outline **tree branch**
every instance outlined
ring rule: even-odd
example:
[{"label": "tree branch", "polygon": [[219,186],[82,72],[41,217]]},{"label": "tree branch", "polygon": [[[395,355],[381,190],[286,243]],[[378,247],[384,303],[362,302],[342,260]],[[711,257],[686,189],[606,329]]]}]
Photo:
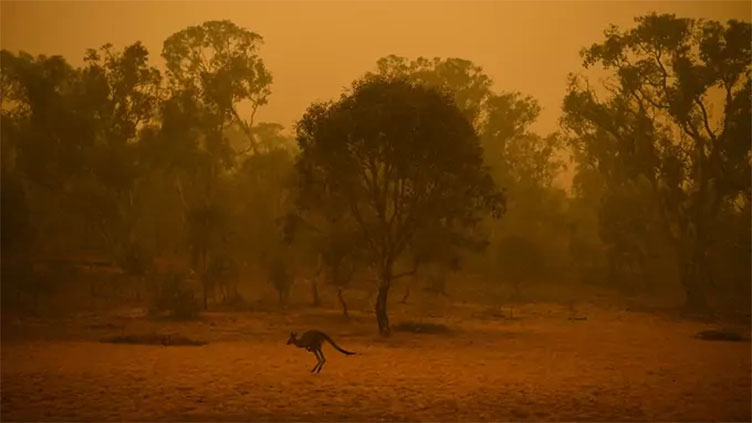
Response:
[{"label": "tree branch", "polygon": [[350,207],[354,217],[363,231],[366,240],[376,255],[381,255],[381,252],[370,234],[370,232],[366,225],[357,205],[356,200],[352,200],[350,203]]},{"label": "tree branch", "polygon": [[237,122],[247,137],[249,141],[248,147],[244,150],[237,152],[238,155],[242,155],[246,154],[252,150],[254,154],[258,154],[258,148],[255,137],[252,130],[254,117],[258,107],[258,103],[254,103],[249,124],[244,121],[239,115],[235,107],[233,105],[230,109]]},{"label": "tree branch", "polygon": [[702,113],[704,126],[706,131],[713,142],[716,142],[716,137],[715,132],[711,130],[708,117],[707,111],[701,99],[695,97],[695,102],[699,107]]},{"label": "tree branch", "polygon": [[392,275],[392,280],[395,280],[403,277],[415,275],[417,273],[418,269],[417,263],[416,265],[412,270]]}]

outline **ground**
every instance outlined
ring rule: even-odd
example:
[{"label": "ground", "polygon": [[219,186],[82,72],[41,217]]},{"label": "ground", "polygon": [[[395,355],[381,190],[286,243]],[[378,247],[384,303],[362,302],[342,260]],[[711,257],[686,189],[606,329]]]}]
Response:
[{"label": "ground", "polygon": [[[646,421],[750,421],[750,344],[746,342],[714,342],[694,338],[698,331],[718,327],[716,323],[703,323],[652,312],[627,311],[622,307],[579,305],[575,311],[565,305],[538,303],[516,306],[510,319],[509,310],[447,300],[435,307],[412,305],[413,296],[405,305],[394,299],[390,315],[393,323],[410,320],[445,324],[450,332],[435,334],[394,333],[389,339],[377,336],[374,315],[356,307],[347,321],[333,308],[291,307],[282,312],[270,309],[245,312],[211,312],[192,322],[157,321],[144,317],[138,309],[76,314],[65,318],[6,318],[3,322],[2,367],[2,421],[240,421],[259,420],[270,421]],[[329,333],[341,346],[358,354],[348,357],[325,345],[327,362],[320,374],[309,373],[315,362],[314,355],[284,343],[292,330],[301,331],[312,327]],[[202,346],[175,346],[112,344],[98,341],[107,336],[145,333],[177,334],[209,342]]]}]

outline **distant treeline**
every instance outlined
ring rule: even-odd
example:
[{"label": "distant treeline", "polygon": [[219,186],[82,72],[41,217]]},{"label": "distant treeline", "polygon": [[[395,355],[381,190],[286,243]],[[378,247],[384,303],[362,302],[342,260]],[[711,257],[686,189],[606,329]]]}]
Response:
[{"label": "distant treeline", "polygon": [[[444,292],[446,274],[463,268],[509,285],[518,296],[527,284],[584,282],[644,294],[668,284],[683,287],[687,306],[698,311],[729,303],[750,308],[751,132],[750,23],[734,21],[723,23],[653,14],[637,18],[632,29],[607,28],[602,40],[582,50],[583,68],[570,75],[559,132],[541,135],[530,130],[541,110],[536,100],[517,91],[497,91],[481,67],[465,59],[383,57],[334,101],[312,104],[290,132],[277,123],[257,122],[255,116],[272,94],[272,74],[261,57],[262,36],[227,21],[212,21],[177,32],[165,40],[162,52],[167,67],[163,73],[149,62],[149,53],[139,41],[120,50],[110,44],[86,51],[84,67],[74,68],[62,57],[2,51],[2,294],[5,304],[26,292],[37,298],[44,285],[36,263],[71,259],[111,262],[133,286],[154,288],[161,305],[193,298],[194,288],[201,306],[239,300],[238,283],[245,277],[262,277],[273,283],[283,304],[295,279],[322,279],[339,289],[339,299],[347,313],[341,290],[359,276],[377,280],[376,311],[380,332],[389,333],[386,302],[392,281],[422,273],[436,292]],[[164,261],[177,262],[184,276],[156,279]],[[552,183],[568,165],[574,175],[571,193]],[[315,282],[312,301],[319,302]]]}]

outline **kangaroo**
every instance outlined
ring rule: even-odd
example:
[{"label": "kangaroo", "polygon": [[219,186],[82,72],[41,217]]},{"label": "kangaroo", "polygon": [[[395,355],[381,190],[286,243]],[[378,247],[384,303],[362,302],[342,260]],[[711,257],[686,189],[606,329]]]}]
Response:
[{"label": "kangaroo", "polygon": [[293,344],[300,348],[305,348],[308,352],[313,352],[316,357],[317,361],[316,365],[312,368],[311,373],[320,372],[323,365],[326,361],[321,349],[324,341],[328,341],[334,348],[344,354],[349,355],[356,354],[353,352],[347,351],[338,346],[330,337],[321,331],[313,330],[309,330],[304,333],[298,338],[295,332],[292,331],[286,345]]}]

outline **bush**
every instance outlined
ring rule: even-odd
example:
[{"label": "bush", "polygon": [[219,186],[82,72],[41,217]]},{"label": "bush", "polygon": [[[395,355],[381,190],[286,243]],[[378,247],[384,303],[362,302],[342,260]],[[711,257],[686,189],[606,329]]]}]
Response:
[{"label": "bush", "polygon": [[750,341],[749,337],[745,336],[741,334],[737,331],[732,329],[723,329],[719,330],[708,330],[700,332],[696,334],[696,338],[705,340],[714,341],[746,342]]},{"label": "bush", "polygon": [[154,294],[151,306],[151,312],[156,314],[167,312],[169,317],[177,319],[192,319],[198,316],[200,309],[200,305],[195,296],[193,289],[184,275],[174,273],[160,277],[157,277],[154,281]]},{"label": "bush", "polygon": [[287,263],[280,257],[276,257],[269,262],[268,273],[269,282],[270,282],[278,293],[280,306],[286,303],[289,296],[290,289],[294,280],[294,276]]},{"label": "bush", "polygon": [[129,275],[141,277],[147,274],[151,267],[153,259],[147,251],[142,247],[133,243],[128,243],[123,249],[120,259],[120,264],[124,272]]}]

